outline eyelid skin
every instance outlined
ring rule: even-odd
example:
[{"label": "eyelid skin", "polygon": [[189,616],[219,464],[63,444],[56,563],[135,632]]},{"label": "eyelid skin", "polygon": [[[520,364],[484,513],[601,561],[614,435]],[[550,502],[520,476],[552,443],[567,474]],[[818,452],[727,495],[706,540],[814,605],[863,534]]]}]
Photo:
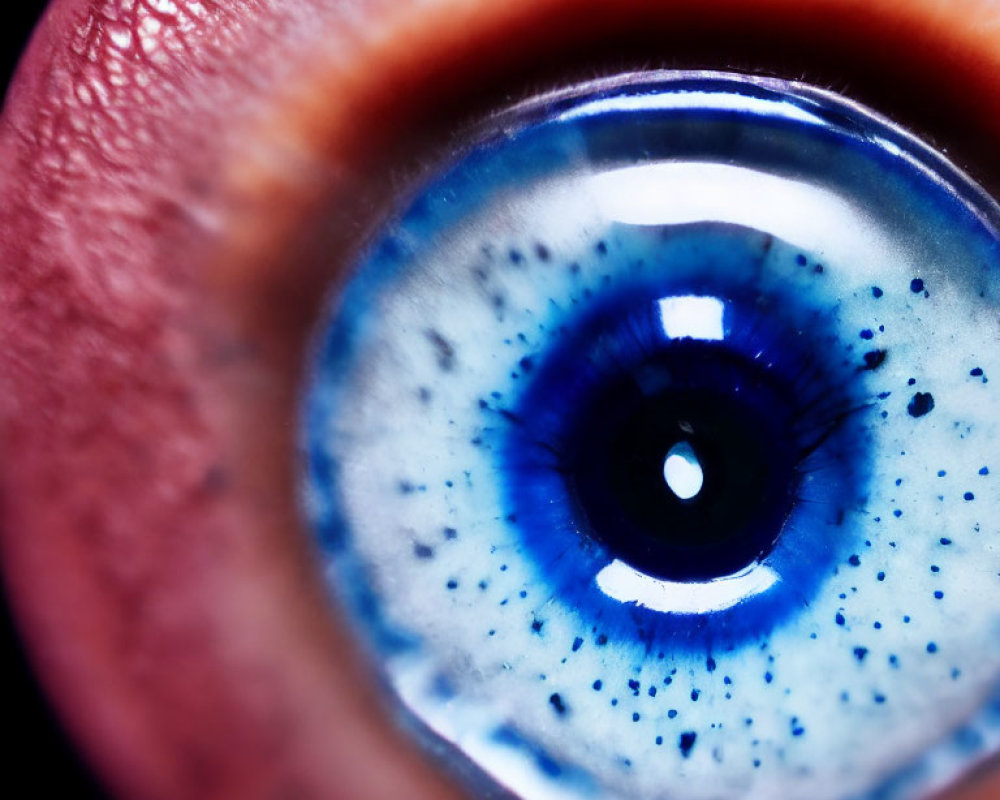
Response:
[{"label": "eyelid skin", "polygon": [[[2,440],[0,542],[5,581],[38,671],[76,740],[116,795],[132,798],[313,797],[460,797],[452,782],[427,763],[381,713],[378,688],[328,605],[295,503],[294,412],[306,338],[322,299],[378,220],[437,159],[462,145],[448,135],[487,111],[599,68],[643,65],[792,70],[850,93],[925,133],[996,195],[1000,185],[1000,7],[994,2],[729,0],[615,3],[592,0],[365,2],[64,0],[50,8],[7,100],[0,136],[0,207]],[[969,800],[1000,795],[1000,784],[988,771],[944,798]]]}]

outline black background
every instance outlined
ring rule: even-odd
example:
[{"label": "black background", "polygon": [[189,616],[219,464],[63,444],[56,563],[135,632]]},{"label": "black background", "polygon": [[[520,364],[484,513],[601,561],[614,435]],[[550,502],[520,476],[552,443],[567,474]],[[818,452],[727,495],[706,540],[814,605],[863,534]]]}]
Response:
[{"label": "black background", "polygon": [[[36,683],[18,638],[4,592],[0,606],[2,610],[0,621],[0,668],[4,697],[0,713],[0,728],[4,745],[3,795],[13,797],[50,797],[62,800],[107,800],[107,796],[100,788],[76,755]],[[21,53],[46,3],[42,0],[6,2],[0,22],[0,93],[5,96],[8,84]]]}]

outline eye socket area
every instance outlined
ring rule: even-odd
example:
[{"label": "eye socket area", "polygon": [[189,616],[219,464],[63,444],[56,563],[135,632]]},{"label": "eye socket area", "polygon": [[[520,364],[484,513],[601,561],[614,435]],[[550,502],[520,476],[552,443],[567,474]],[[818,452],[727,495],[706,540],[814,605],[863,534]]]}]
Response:
[{"label": "eye socket area", "polygon": [[[301,90],[277,96],[253,132],[255,169],[247,178],[246,152],[232,152],[216,201],[222,206],[225,234],[198,256],[208,284],[201,299],[187,307],[187,318],[201,317],[184,345],[199,351],[210,344],[214,358],[188,356],[192,369],[184,384],[208,419],[214,465],[225,464],[226,483],[208,504],[154,522],[154,538],[171,538],[189,520],[202,543],[213,538],[226,555],[182,543],[168,553],[176,580],[159,582],[157,593],[199,586],[190,600],[176,608],[179,629],[197,627],[209,599],[218,604],[212,625],[250,617],[256,630],[241,622],[240,659],[213,647],[204,653],[213,691],[222,688],[221,678],[245,667],[246,652],[265,675],[284,670],[317,690],[313,702],[339,709],[336,726],[353,730],[377,703],[372,697],[344,706],[365,667],[342,664],[348,641],[329,631],[307,544],[287,535],[295,527],[293,442],[288,421],[294,415],[302,352],[321,297],[364,240],[368,229],[440,155],[462,145],[444,132],[534,89],[594,71],[667,61],[671,66],[742,67],[797,73],[840,89],[836,52],[856,54],[859,63],[847,89],[887,112],[894,103],[866,97],[861,75],[884,84],[881,94],[890,99],[893,86],[912,85],[951,104],[944,120],[920,115],[921,102],[896,116],[941,143],[956,142],[957,159],[989,186],[1000,186],[986,153],[999,132],[1000,89],[987,76],[996,73],[996,47],[966,45],[976,40],[974,17],[943,20],[920,4],[898,10],[874,4],[864,10],[834,2],[816,3],[806,11],[789,3],[660,4],[619,4],[612,13],[598,3],[551,2],[495,4],[450,3],[375,12],[369,32],[350,54],[312,67]],[[294,738],[295,766],[338,796],[363,796],[364,777],[345,790],[344,774],[315,766],[325,758],[301,730]],[[201,759],[219,755],[190,720],[174,727]],[[168,678],[166,666],[152,669],[145,680],[183,694],[184,678]],[[141,784],[165,766],[138,759],[133,795],[148,796]],[[412,785],[436,785],[429,771],[400,754],[401,773],[421,776]],[[227,711],[257,726],[262,717],[239,709],[247,696],[234,690]],[[374,726],[380,752],[397,756],[388,726]],[[948,63],[934,68],[915,42],[934,44]],[[264,655],[282,640],[307,663]],[[86,700],[79,699],[77,730],[87,737]],[[220,781],[232,781],[241,758],[232,754]],[[26,509],[15,517],[25,529],[41,527]],[[42,600],[35,590],[19,585],[23,605]],[[149,576],[164,575],[165,565],[151,562],[143,567]],[[108,746],[95,744],[96,759],[109,765]],[[306,704],[308,692],[297,690],[284,699]],[[329,681],[316,675],[330,671],[353,676]],[[174,639],[177,647],[202,648],[181,636]],[[155,268],[168,271],[172,259],[165,254]],[[264,770],[252,762],[248,746],[242,766]],[[343,749],[345,739],[318,738]],[[159,694],[160,713],[172,694]],[[72,667],[68,655],[56,671]],[[309,622],[287,626],[293,616]]]}]

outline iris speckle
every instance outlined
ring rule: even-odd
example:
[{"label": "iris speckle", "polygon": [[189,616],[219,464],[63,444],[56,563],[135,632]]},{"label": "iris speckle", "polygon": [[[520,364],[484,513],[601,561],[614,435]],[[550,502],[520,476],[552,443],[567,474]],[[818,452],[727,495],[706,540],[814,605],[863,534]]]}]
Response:
[{"label": "iris speckle", "polygon": [[869,351],[863,354],[864,365],[863,369],[870,371],[877,369],[884,363],[887,357],[887,351],[883,349]]},{"label": "iris speckle", "polygon": [[454,369],[456,356],[454,347],[441,333],[434,329],[429,329],[425,331],[425,335],[432,346],[438,368],[445,372],[450,372]]},{"label": "iris speckle", "polygon": [[428,559],[433,558],[434,554],[433,548],[427,545],[420,543],[414,543],[414,555],[420,559]]},{"label": "iris speckle", "polygon": [[935,406],[935,402],[933,397],[930,393],[924,392],[916,392],[913,396],[907,406],[907,410],[910,416],[916,418],[921,417],[931,412]]}]

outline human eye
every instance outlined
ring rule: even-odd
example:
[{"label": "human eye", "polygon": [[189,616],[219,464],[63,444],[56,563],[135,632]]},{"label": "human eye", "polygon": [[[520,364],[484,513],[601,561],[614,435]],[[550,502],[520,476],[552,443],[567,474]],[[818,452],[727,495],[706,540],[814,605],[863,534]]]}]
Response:
[{"label": "human eye", "polygon": [[[390,109],[413,122],[424,113],[404,90],[377,101],[379,63],[359,57],[369,72],[342,70],[335,85],[351,102],[332,102],[339,124],[257,116],[245,97],[267,84],[260,70],[227,95],[241,111],[241,129],[261,135],[250,145],[219,134],[240,158],[197,160],[202,172],[186,171],[184,192],[157,184],[147,197],[135,174],[113,161],[98,170],[113,203],[83,202],[90,213],[82,228],[72,221],[73,168],[87,155],[71,148],[61,153],[62,183],[35,186],[29,202],[48,209],[46,239],[100,269],[84,277],[50,269],[39,245],[4,250],[33,265],[34,297],[19,299],[7,363],[20,413],[14,426],[8,397],[5,448],[16,468],[5,465],[5,531],[43,531],[32,539],[5,537],[5,567],[36,647],[54,655],[45,673],[78,736],[121,791],[153,796],[153,778],[189,797],[244,787],[247,793],[294,788],[303,795],[383,796],[366,781],[395,779],[415,797],[422,786],[445,787],[384,720],[363,663],[347,653],[352,642],[332,629],[307,540],[296,536],[292,417],[300,396],[298,369],[323,285],[336,280],[330,252],[356,252],[359,235],[406,180],[371,181],[385,152],[392,153],[382,176],[413,175],[427,162],[423,144],[441,141],[424,128],[413,144],[393,137]],[[458,63],[502,97],[503,74],[524,68],[507,61],[512,36],[537,55],[543,46],[582,35],[554,24],[576,19],[515,7],[464,32],[482,53],[454,52],[412,85],[443,120],[460,97]],[[948,50],[942,72],[967,78],[947,97],[957,134],[938,138],[983,184],[993,187],[989,149],[993,124],[989,78]],[[219,20],[220,35],[181,38],[204,75],[235,52],[251,21],[265,23],[274,42],[294,31],[300,42],[309,40],[305,9],[276,22],[254,8],[180,4],[193,31],[202,12]],[[171,113],[198,103],[167,80],[138,92],[149,105],[137,118],[149,148],[179,157],[170,140],[205,123]],[[591,45],[613,24],[620,39],[655,53],[647,19],[627,7],[591,30]],[[285,210],[316,210],[303,196],[335,204],[337,220],[303,244],[302,218]],[[97,677],[106,691],[99,708],[72,676]],[[404,29],[432,54],[434,37],[411,15]],[[317,110],[309,84],[282,107]],[[284,202],[255,206],[260,182]],[[47,355],[44,345],[73,353],[75,366]],[[168,46],[150,62],[161,69],[177,51]],[[761,6],[774,25],[791,9]],[[217,164],[228,195],[203,170]],[[269,128],[296,127],[290,144]],[[781,44],[793,50],[826,48],[791,40]],[[143,165],[147,177],[163,167],[162,157]],[[169,21],[170,9],[157,5],[151,18]],[[975,54],[975,36],[966,30],[962,42]],[[977,101],[963,106],[963,92],[975,89]],[[112,267],[132,263],[143,277]],[[645,36],[624,29],[645,21]],[[47,578],[38,571],[41,555],[47,556]],[[922,24],[906,29],[930,37]]]}]

